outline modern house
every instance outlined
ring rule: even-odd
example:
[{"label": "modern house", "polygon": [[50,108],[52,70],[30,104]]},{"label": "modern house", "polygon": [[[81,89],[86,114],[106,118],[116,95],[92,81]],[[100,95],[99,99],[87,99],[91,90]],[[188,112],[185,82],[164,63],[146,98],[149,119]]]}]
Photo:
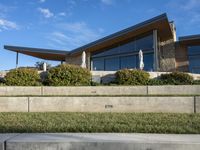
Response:
[{"label": "modern house", "polygon": [[139,50],[143,51],[144,59],[144,70],[149,71],[162,71],[166,72],[171,71],[180,71],[196,73],[200,73],[200,35],[195,35],[182,37],[181,36],[177,42],[176,35],[176,29],[174,23],[169,21],[166,14],[163,14],[158,16],[133,26],[98,40],[78,48],[71,51],[65,51],[44,49],[23,47],[13,46],[9,46],[5,45],[4,48],[8,50],[36,57],[48,60],[63,61],[67,63],[72,64],[81,65],[81,58],[83,51],[86,52],[87,61],[86,64],[87,68],[91,70],[104,71],[113,71],[125,68],[138,68],[138,54]]}]

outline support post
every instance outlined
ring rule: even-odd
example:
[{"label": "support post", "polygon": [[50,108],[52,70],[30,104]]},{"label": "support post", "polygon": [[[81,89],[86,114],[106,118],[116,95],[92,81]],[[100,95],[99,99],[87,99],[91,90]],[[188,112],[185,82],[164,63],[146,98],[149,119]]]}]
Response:
[{"label": "support post", "polygon": [[154,71],[158,71],[158,37],[157,30],[153,30],[153,39],[154,53]]},{"label": "support post", "polygon": [[17,51],[16,56],[16,70],[18,67],[18,61],[19,55]]}]

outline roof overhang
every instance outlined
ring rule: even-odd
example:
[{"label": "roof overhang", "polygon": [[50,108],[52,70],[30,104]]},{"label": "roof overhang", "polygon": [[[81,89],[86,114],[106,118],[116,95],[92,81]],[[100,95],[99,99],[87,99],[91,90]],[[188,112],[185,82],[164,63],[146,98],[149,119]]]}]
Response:
[{"label": "roof overhang", "polygon": [[27,55],[39,58],[47,60],[64,61],[66,57],[66,56],[68,53],[67,51],[53,50],[49,49],[33,48],[27,47],[11,46],[6,45],[5,44],[4,49],[9,50],[15,52],[21,53]]},{"label": "roof overhang", "polygon": [[200,35],[189,35],[191,36],[187,36],[179,37],[179,41],[178,41],[180,44],[189,46],[192,45],[200,45]]},{"label": "roof overhang", "polygon": [[102,49],[121,42],[122,41],[133,38],[134,37],[150,31],[157,30],[159,35],[160,41],[165,41],[173,38],[173,35],[171,27],[166,14],[163,14],[143,22],[128,28],[113,34],[98,40],[81,47],[71,51],[70,53],[71,55],[75,55],[80,53],[84,50],[85,51],[93,52],[92,51],[100,50]]}]

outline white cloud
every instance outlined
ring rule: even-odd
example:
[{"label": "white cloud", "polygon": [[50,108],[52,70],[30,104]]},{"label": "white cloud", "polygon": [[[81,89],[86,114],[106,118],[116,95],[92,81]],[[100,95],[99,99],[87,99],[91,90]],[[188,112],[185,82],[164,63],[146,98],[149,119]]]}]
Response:
[{"label": "white cloud", "polygon": [[39,0],[39,2],[43,3],[47,0]]},{"label": "white cloud", "polygon": [[[200,0],[171,0],[167,5],[173,13],[173,18],[175,18],[176,23],[181,25],[184,24],[183,28],[191,28],[193,26],[199,26],[200,20]],[[184,20],[187,19],[187,21]]]},{"label": "white cloud", "polygon": [[57,15],[62,16],[66,16],[66,13],[65,12],[61,12]]},{"label": "white cloud", "polygon": [[54,15],[49,9],[45,8],[39,8],[37,9],[41,12],[39,13],[42,13],[45,18],[50,18],[54,16]]},{"label": "white cloud", "polygon": [[166,5],[172,8],[177,11],[177,10],[188,11],[192,11],[199,10],[200,4],[200,0],[186,0],[188,1],[182,0],[178,0],[174,1],[176,0],[172,0]]},{"label": "white cloud", "polygon": [[98,29],[96,30],[90,29],[85,22],[77,22],[73,23],[64,23],[59,25],[60,32],[57,31],[50,34],[47,37],[51,42],[54,46],[56,44],[61,46],[62,47],[66,48],[70,50],[78,47],[93,41],[100,37],[101,33],[101,32],[103,29],[100,31]]},{"label": "white cloud", "polygon": [[114,2],[114,0],[101,0],[102,3],[108,5],[112,5]]},{"label": "white cloud", "polygon": [[0,31],[12,29],[18,29],[18,25],[14,22],[4,19],[0,19]]},{"label": "white cloud", "polygon": [[200,1],[198,0],[187,0],[186,3],[183,3],[180,5],[182,9],[187,10],[191,10],[195,8],[198,8],[199,10],[200,5]]}]

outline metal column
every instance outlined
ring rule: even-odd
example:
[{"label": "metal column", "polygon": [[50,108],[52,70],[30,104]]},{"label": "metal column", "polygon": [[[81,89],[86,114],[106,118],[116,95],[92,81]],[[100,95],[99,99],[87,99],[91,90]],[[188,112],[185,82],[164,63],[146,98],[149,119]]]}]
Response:
[{"label": "metal column", "polygon": [[153,38],[154,52],[154,71],[158,71],[158,37],[157,30],[153,30]]},{"label": "metal column", "polygon": [[18,63],[19,53],[17,51],[16,56],[16,70],[18,67]]}]

